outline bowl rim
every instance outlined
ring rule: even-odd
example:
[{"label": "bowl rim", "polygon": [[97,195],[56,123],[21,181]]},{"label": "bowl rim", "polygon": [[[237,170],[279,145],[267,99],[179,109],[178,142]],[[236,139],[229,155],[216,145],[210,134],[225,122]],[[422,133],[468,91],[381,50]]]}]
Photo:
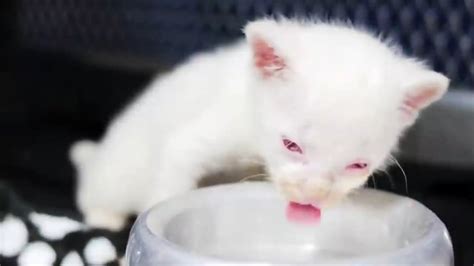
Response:
[{"label": "bowl rim", "polygon": [[[263,184],[267,185],[270,182],[260,181],[249,181],[235,184],[227,184],[217,185],[210,187],[199,188],[184,194],[179,195],[159,203],[154,206],[144,213],[140,215],[134,226],[138,224],[138,220],[142,221],[144,225],[141,229],[145,230],[149,238],[162,244],[161,248],[183,259],[183,261],[191,261],[211,263],[218,263],[221,265],[242,265],[242,263],[254,265],[271,265],[271,261],[266,262],[258,261],[242,261],[215,257],[194,252],[187,249],[169,240],[165,236],[155,234],[149,226],[149,215],[164,206],[172,204],[173,201],[191,197],[195,194],[209,192],[215,190],[220,190],[237,186],[260,186]],[[391,250],[369,255],[358,256],[339,260],[334,263],[344,263],[349,262],[352,264],[365,263],[373,261],[386,260],[391,258],[404,257],[412,253],[414,254],[431,243],[437,238],[442,237],[447,237],[452,248],[450,236],[443,222],[438,218],[436,214],[420,202],[406,196],[402,196],[391,192],[377,190],[370,188],[361,188],[368,193],[383,194],[396,198],[401,198],[422,209],[427,213],[428,220],[432,222],[430,227],[422,237],[415,240],[410,245]]]}]

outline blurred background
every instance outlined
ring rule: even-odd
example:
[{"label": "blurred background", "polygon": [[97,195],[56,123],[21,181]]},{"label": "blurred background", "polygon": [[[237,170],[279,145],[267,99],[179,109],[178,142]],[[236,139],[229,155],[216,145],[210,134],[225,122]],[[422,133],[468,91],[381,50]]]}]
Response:
[{"label": "blurred background", "polygon": [[430,208],[445,222],[452,237],[457,265],[472,265],[474,261],[474,0],[285,0],[15,0],[2,0],[0,4],[0,129],[0,200],[4,191],[15,191],[34,208],[53,212],[77,214],[74,205],[74,173],[66,154],[72,141],[84,138],[99,139],[108,122],[131,98],[143,89],[154,75],[170,69],[193,53],[209,49],[242,36],[241,29],[246,21],[263,15],[278,14],[289,16],[316,16],[324,18],[349,20],[358,25],[363,25],[385,37],[389,37],[400,43],[407,54],[417,56],[425,60],[438,71],[445,73],[453,81],[447,96],[423,114],[420,120],[404,139],[398,158],[408,178],[408,192],[401,169],[395,167],[389,171],[389,175],[380,175],[368,185],[415,198]]}]

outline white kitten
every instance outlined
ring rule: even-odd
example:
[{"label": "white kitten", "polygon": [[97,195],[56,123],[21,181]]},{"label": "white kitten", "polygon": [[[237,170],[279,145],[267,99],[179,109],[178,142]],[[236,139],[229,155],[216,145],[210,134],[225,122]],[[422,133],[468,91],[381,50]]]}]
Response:
[{"label": "white kitten", "polygon": [[449,81],[445,76],[430,70],[422,63],[405,57],[397,50],[366,32],[344,25],[286,20],[261,19],[248,24],[245,28],[246,41],[241,41],[231,46],[195,56],[170,73],[159,78],[121,114],[112,123],[100,144],[84,140],[74,145],[70,153],[78,172],[77,202],[88,223],[95,226],[117,229],[122,226],[127,215],[143,211],[159,201],[194,188],[199,178],[210,172],[231,166],[241,158],[255,158],[263,161],[274,183],[288,200],[326,207],[342,198],[350,191],[363,185],[371,173],[382,166],[405,128],[413,123],[419,111],[441,97],[446,91]]}]

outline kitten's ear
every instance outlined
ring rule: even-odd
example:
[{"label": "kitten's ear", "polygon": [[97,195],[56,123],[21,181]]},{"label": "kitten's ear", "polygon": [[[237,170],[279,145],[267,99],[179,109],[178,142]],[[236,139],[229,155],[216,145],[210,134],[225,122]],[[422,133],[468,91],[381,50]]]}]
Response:
[{"label": "kitten's ear", "polygon": [[448,88],[449,84],[449,79],[443,75],[434,71],[424,69],[416,70],[409,74],[409,78],[404,87],[405,94],[402,102],[400,108],[404,122],[411,125],[416,119],[420,111],[427,107],[434,102],[440,99],[444,95]]},{"label": "kitten's ear", "polygon": [[284,72],[287,68],[287,64],[285,59],[272,42],[271,36],[275,36],[276,22],[272,21],[256,21],[248,24],[244,29],[245,34],[252,51],[254,65],[263,78],[281,77]]}]

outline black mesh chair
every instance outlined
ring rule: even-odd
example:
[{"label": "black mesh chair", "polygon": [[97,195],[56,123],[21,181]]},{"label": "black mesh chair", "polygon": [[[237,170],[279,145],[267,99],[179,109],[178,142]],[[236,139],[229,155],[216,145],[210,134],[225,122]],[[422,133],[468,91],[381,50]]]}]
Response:
[{"label": "black mesh chair", "polygon": [[416,55],[429,61],[437,70],[445,73],[457,84],[469,85],[472,91],[474,80],[474,2],[467,0],[389,0],[385,1],[369,0],[364,1],[342,0],[298,0],[294,1],[280,0],[162,0],[158,1],[148,0],[19,0],[19,9],[18,20],[20,27],[20,39],[25,45],[77,53],[82,55],[94,53],[121,56],[125,55],[158,59],[170,63],[175,63],[190,54],[239,37],[243,24],[247,21],[264,15],[281,14],[288,16],[314,16],[331,19],[349,20],[358,25],[364,25],[385,36],[390,37],[401,44],[408,54]]}]

